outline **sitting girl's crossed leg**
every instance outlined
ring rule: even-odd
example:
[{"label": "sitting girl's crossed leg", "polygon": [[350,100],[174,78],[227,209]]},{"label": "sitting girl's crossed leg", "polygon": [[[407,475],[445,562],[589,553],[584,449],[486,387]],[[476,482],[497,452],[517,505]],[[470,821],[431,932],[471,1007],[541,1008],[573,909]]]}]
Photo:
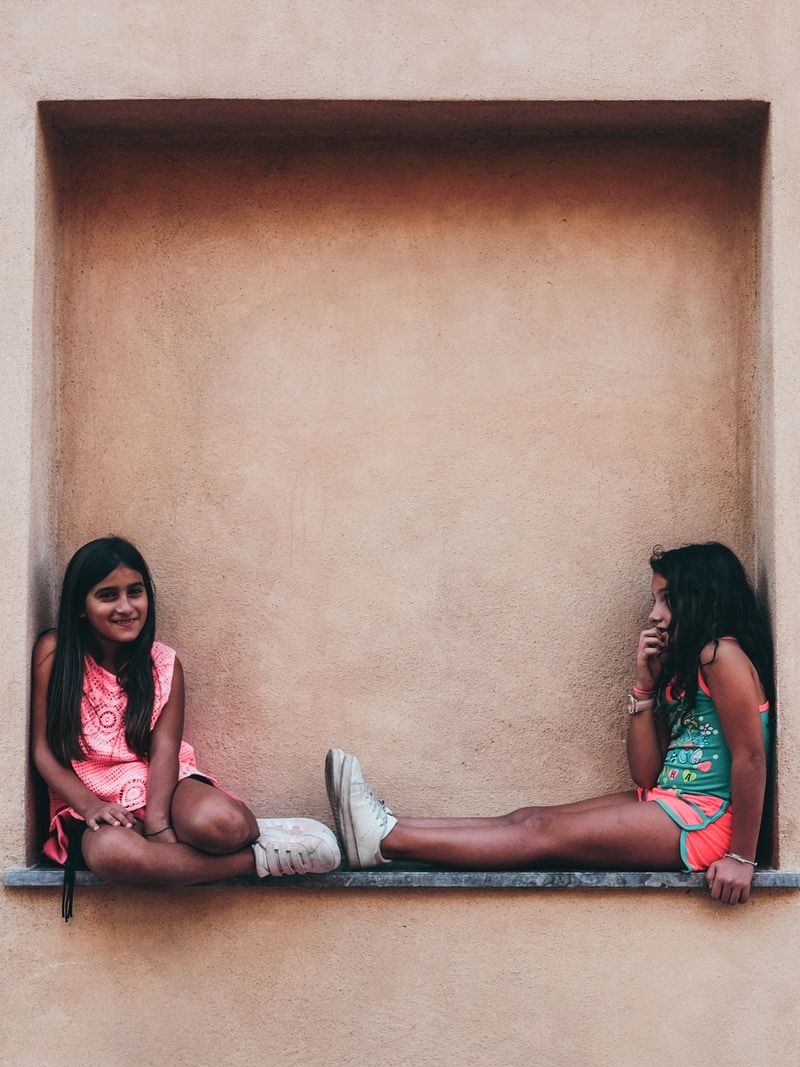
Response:
[{"label": "sitting girl's crossed leg", "polygon": [[206,782],[193,778],[185,778],[178,783],[173,794],[171,805],[171,824],[178,841],[206,853],[217,854],[230,854],[248,846],[259,837],[259,828],[255,816],[244,803]]},{"label": "sitting girl's crossed leg", "polygon": [[311,820],[297,819],[259,821],[243,803],[212,785],[192,778],[185,778],[176,785],[170,809],[170,835],[145,838],[140,822],[132,829],[104,825],[83,835],[82,850],[88,868],[109,884],[161,887],[177,887],[256,873],[261,876],[304,873],[308,862],[298,858],[297,851],[298,833],[307,832],[312,847],[331,855],[328,870],[338,862],[338,851],[329,843],[330,831]]}]

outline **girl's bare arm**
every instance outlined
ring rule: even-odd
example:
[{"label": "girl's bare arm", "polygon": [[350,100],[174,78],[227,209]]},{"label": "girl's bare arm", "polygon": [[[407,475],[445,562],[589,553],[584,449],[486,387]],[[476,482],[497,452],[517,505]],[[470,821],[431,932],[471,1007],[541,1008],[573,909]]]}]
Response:
[{"label": "girl's bare arm", "polygon": [[662,739],[664,735],[663,716],[660,709],[655,708],[651,711],[645,710],[629,719],[626,743],[627,757],[631,777],[636,784],[644,788],[651,788],[655,786],[663,764],[665,749]]},{"label": "girl's bare arm", "polygon": [[[184,676],[181,663],[176,656],[169,699],[164,706],[152,734],[149,762],[146,814],[144,828],[146,834],[155,834],[170,825],[170,802],[179,777],[178,755],[183,734],[184,714]],[[159,833],[152,839],[161,843],[173,842],[177,840],[170,829],[163,833]]]},{"label": "girl's bare arm", "polygon": [[[655,785],[662,766],[666,747],[666,732],[661,711],[656,708],[651,711],[645,710],[629,719],[626,743],[627,757],[631,776],[636,784],[645,788],[651,788]],[[642,632],[637,649],[636,672],[636,685],[643,690],[655,689],[661,670],[659,657],[663,647],[663,640],[654,628]]]},{"label": "girl's bare arm", "polygon": [[[735,641],[726,641],[708,647],[701,658],[701,670],[718,713],[724,736],[732,757],[731,784],[733,822],[730,852],[749,860],[755,859],[762,814],[766,781],[766,757],[760,723],[759,708],[761,697],[753,666],[741,647]],[[708,870],[713,896],[727,902],[744,902],[748,897],[754,867],[736,860],[727,859],[718,861]]]},{"label": "girl's bare arm", "polygon": [[66,767],[57,760],[48,745],[46,729],[47,713],[47,693],[55,655],[56,637],[52,631],[39,637],[34,647],[32,665],[32,757],[37,770],[57,796],[82,816],[94,830],[103,822],[113,825],[133,826],[133,820],[123,808],[99,800],[80,780],[71,768]]}]

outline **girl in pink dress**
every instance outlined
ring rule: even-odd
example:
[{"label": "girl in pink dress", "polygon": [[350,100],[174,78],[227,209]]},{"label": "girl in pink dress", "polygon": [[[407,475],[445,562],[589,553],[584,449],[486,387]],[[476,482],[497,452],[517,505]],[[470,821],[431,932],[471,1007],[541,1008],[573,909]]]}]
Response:
[{"label": "girl in pink dress", "polygon": [[341,862],[336,839],[326,826],[309,818],[257,819],[242,801],[218,787],[213,778],[198,771],[192,747],[183,740],[184,678],[180,662],[173,649],[155,640],[155,599],[148,566],[134,545],[118,537],[96,539],[77,551],[66,569],[56,630],[43,633],[33,652],[33,760],[49,787],[51,807],[50,833],[42,851],[51,859],[66,866],[62,915],[71,918],[74,869],[82,857],[87,867],[108,883],[158,887],[181,886],[256,873],[261,877],[329,872]]}]

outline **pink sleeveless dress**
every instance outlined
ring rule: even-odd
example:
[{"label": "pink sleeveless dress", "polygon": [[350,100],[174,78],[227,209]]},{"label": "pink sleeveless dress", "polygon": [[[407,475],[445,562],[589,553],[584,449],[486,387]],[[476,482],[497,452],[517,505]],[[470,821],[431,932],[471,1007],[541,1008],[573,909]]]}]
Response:
[{"label": "pink sleeveless dress", "polygon": [[[84,658],[84,681],[81,714],[86,759],[72,761],[72,769],[87,788],[99,798],[114,803],[141,816],[146,804],[149,765],[127,746],[124,725],[127,696],[114,675],[99,665],[90,655]],[[65,824],[71,819],[83,821],[80,815],[50,790],[50,833],[43,847],[44,854],[58,863],[65,863],[68,852],[68,837]],[[159,642],[154,642],[152,652],[154,679],[154,703],[151,725],[153,730],[170,695],[176,654],[174,650]],[[214,780],[197,770],[193,748],[182,740],[179,751],[179,780],[196,774],[214,784]]]}]

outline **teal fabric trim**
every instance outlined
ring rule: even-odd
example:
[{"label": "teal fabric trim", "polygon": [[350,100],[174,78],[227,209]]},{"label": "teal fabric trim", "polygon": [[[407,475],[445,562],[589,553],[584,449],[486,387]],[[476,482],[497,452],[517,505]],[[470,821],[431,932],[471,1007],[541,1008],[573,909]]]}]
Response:
[{"label": "teal fabric trim", "polygon": [[687,798],[686,794],[676,791],[675,795],[693,808],[700,817],[702,821],[696,824],[688,824],[674,811],[670,808],[664,799],[653,797],[648,799],[657,803],[682,830],[686,832],[704,829],[723,815],[730,806],[730,801],[724,800],[718,811],[711,815],[707,815]]},{"label": "teal fabric trim", "polygon": [[690,866],[687,855],[687,848],[688,836],[692,829],[702,829],[702,826],[698,826],[687,828],[681,819],[667,806],[665,802],[656,798],[652,798],[655,802],[681,829],[679,844],[679,851],[683,866],[684,871],[692,873],[695,869]]},{"label": "teal fabric trim", "polygon": [[684,865],[684,870],[688,872],[693,872],[693,868],[689,865],[686,849],[688,838],[688,831],[682,829],[679,845],[680,855]]},{"label": "teal fabric trim", "polygon": [[670,818],[675,823],[684,830],[686,829],[685,823],[679,817],[667,804],[664,800],[657,798],[648,798],[650,802],[655,802]]},{"label": "teal fabric trim", "polygon": [[711,824],[719,819],[730,807],[730,799],[724,798],[722,804],[717,812],[707,816],[689,797],[686,793],[678,792],[678,796],[685,802],[690,805],[701,818],[702,822],[695,825],[684,827],[688,831],[699,829],[704,829]]},{"label": "teal fabric trim", "polygon": [[676,815],[661,799],[655,798],[651,798],[681,829],[679,841],[679,851],[681,859],[683,863],[683,869],[688,872],[692,871],[687,859],[686,848],[688,832],[684,827],[683,822]]}]

